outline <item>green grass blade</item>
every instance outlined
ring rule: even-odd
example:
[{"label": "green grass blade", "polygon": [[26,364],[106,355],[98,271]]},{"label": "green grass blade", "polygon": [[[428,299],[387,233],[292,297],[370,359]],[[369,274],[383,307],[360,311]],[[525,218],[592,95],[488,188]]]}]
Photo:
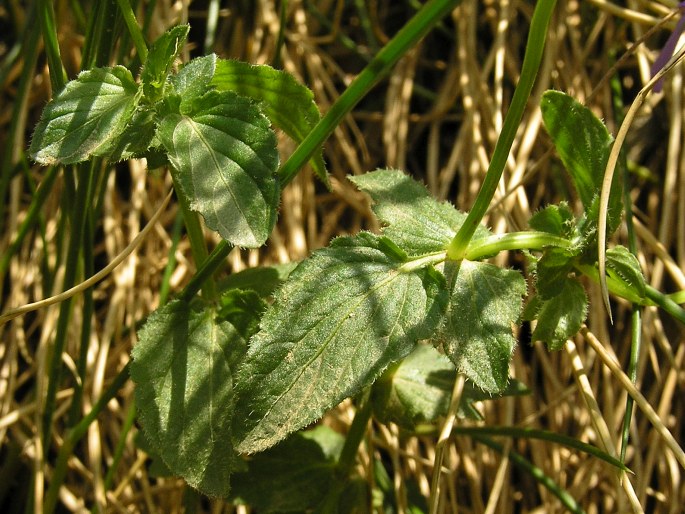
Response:
[{"label": "green grass blade", "polygon": [[459,0],[430,0],[387,44],[372,60],[353,81],[280,169],[279,174],[282,184],[290,182],[302,167],[323,143],[350,111],[393,66],[399,59],[423,37],[446,15],[456,6]]},{"label": "green grass blade", "polygon": [[469,243],[474,233],[481,222],[494,195],[501,177],[515,136],[521,120],[540,65],[545,44],[548,25],[557,0],[540,0],[536,5],[532,20],[520,77],[518,84],[516,88],[499,137],[486,175],[473,207],[463,225],[450,244],[448,251],[448,258],[455,260],[460,260],[464,258]]}]

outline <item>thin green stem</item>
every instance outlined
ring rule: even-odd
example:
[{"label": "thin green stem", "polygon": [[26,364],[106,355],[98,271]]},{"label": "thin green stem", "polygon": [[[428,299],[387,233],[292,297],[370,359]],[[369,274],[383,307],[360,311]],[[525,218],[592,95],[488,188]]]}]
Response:
[{"label": "thin green stem", "polygon": [[200,267],[188,284],[179,295],[179,299],[190,302],[197,293],[203,287],[203,283],[211,277],[217,269],[221,266],[233,247],[229,242],[223,240],[216,246],[209,256],[205,259]]},{"label": "thin green stem", "polygon": [[129,0],[117,0],[117,2],[139,57],[142,63],[146,62],[148,51],[147,45],[141,29],[137,21]]},{"label": "thin green stem", "polygon": [[549,247],[553,247],[567,249],[571,246],[571,242],[564,238],[543,232],[531,231],[525,231],[491,236],[471,242],[464,257],[468,260],[478,260],[495,255],[502,251],[527,249],[530,250],[542,250]]},{"label": "thin green stem", "polygon": [[281,0],[279,10],[279,28],[274,53],[274,57],[272,61],[272,66],[275,68],[281,68],[282,64],[281,52],[285,42],[285,29],[287,18],[288,0]]},{"label": "thin green stem", "polygon": [[[172,177],[176,194],[183,217],[191,246],[191,250],[195,263],[199,267],[208,259],[208,252],[201,222],[198,213],[191,210],[187,199],[183,193],[174,173],[172,173]],[[216,286],[211,273],[206,278],[203,287],[203,294],[210,300],[217,298]]]},{"label": "thin green stem", "polygon": [[[646,295],[648,299],[682,323],[685,324],[685,309],[676,303],[667,295],[647,284],[646,289]],[[611,287],[609,287],[610,291]]]},{"label": "thin green stem", "polygon": [[127,363],[118,374],[114,380],[95,404],[89,413],[75,426],[69,430],[59,451],[48,489],[45,496],[43,507],[43,514],[53,514],[59,497],[59,491],[66,475],[68,461],[76,445],[85,435],[90,425],[105,408],[107,404],[118,392],[128,380],[129,376],[129,364]]},{"label": "thin green stem", "polygon": [[339,459],[336,468],[336,475],[337,479],[327,494],[321,505],[317,510],[317,514],[332,514],[337,513],[340,500],[340,495],[347,484],[348,479],[355,463],[360,444],[364,438],[372,412],[372,405],[370,399],[370,391],[366,390],[361,397],[360,402],[349,430]]},{"label": "thin green stem", "polygon": [[526,472],[558,498],[569,511],[575,514],[585,514],[585,512],[573,497],[564,489],[559,486],[553,479],[546,475],[544,470],[536,466],[520,454],[511,450],[507,450],[500,444],[486,437],[473,435],[473,439],[493,449],[503,455],[507,455],[512,463]]},{"label": "thin green stem", "polygon": [[56,94],[62,90],[66,82],[66,74],[62,64],[55,21],[55,15],[52,0],[42,0],[38,2],[38,15],[42,31],[46,54],[49,66],[49,72],[53,94]]},{"label": "thin green stem", "polygon": [[352,109],[391,68],[411,48],[433,28],[436,24],[456,6],[459,0],[430,0],[423,7],[383,48],[351,83],[307,136],[284,164],[278,172],[282,183],[288,183],[299,171]]},{"label": "thin green stem", "polygon": [[[36,3],[32,3],[26,22],[21,47],[22,69],[15,96],[12,105],[12,113],[9,126],[6,132],[6,139],[2,154],[2,161],[0,167],[0,205],[7,205],[5,196],[11,180],[15,164],[20,161],[21,152],[25,147],[25,118],[24,114],[29,93],[34,76],[38,52],[38,44],[40,37],[40,27],[36,20]],[[4,231],[4,225],[7,219],[7,215],[0,215],[0,232]]]},{"label": "thin green stem", "polygon": [[[72,172],[81,172],[76,197],[71,214],[71,232],[68,245],[64,276],[63,290],[67,290],[75,285],[85,225],[92,195],[92,188],[94,172],[100,161],[96,160],[78,168]],[[55,410],[57,389],[61,381],[63,365],[62,358],[66,342],[68,328],[71,321],[71,309],[73,298],[70,298],[61,303],[53,347],[48,361],[50,364],[47,390],[43,415],[43,425],[42,429],[43,441],[43,446],[46,452],[50,446],[52,426],[52,418]]]},{"label": "thin green stem", "polygon": [[480,224],[493,198],[502,175],[514,139],[524,112],[541,63],[550,18],[555,6],[556,0],[540,0],[536,4],[531,23],[520,78],[504,121],[501,133],[497,141],[491,162],[475,202],[462,226],[451,242],[448,248],[448,257],[453,260],[460,260],[464,258],[473,235]]},{"label": "thin green stem", "polygon": [[32,200],[26,215],[19,228],[15,238],[0,258],[0,284],[6,272],[12,257],[19,249],[24,239],[35,223],[48,196],[52,191],[59,168],[54,166],[48,168],[44,177],[35,192],[32,196]]}]

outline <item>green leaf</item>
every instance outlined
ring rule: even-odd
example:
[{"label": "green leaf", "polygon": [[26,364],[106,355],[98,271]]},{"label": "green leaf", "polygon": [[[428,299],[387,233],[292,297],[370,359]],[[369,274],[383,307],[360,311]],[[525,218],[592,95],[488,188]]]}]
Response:
[{"label": "green leaf", "polygon": [[[321,118],[312,93],[307,87],[297,82],[292,75],[265,65],[255,65],[233,60],[218,59],[216,69],[212,83],[218,90],[233,91],[239,94],[258,101],[263,111],[272,122],[296,142],[300,144]],[[310,162],[318,178],[330,188],[330,184],[321,149],[312,158]]]},{"label": "green leaf", "polygon": [[266,309],[266,303],[256,292],[236,289],[231,289],[223,293],[220,298],[219,303],[218,319],[224,320],[230,322],[238,331],[245,340],[248,340],[252,335],[258,331],[258,327],[261,316]]},{"label": "green leaf", "polygon": [[372,399],[375,416],[384,423],[394,422],[407,429],[413,429],[417,423],[433,422],[448,411],[452,391],[457,373],[452,362],[432,346],[423,344],[417,346],[414,351],[399,363],[386,371],[372,388]]},{"label": "green leaf", "polygon": [[140,76],[142,84],[144,95],[150,102],[155,102],[164,95],[164,91],[168,76],[176,58],[180,52],[187,38],[190,27],[187,25],[180,25],[170,29],[161,35],[151,46]]},{"label": "green leaf", "polygon": [[587,313],[587,298],[581,284],[576,279],[568,279],[559,285],[559,294],[546,301],[540,303],[537,314],[537,325],[532,335],[532,339],[545,342],[550,350],[557,350],[562,348],[567,339],[575,335],[580,329]]},{"label": "green leaf", "polygon": [[519,272],[505,269],[486,263],[463,260],[459,263],[448,263],[446,269],[451,287],[451,294],[447,315],[438,335],[447,355],[463,373],[479,387],[491,393],[498,393],[506,387],[508,380],[508,367],[516,342],[512,333],[512,327],[521,314],[522,298],[526,291],[526,282]]},{"label": "green leaf", "polygon": [[297,511],[302,512],[315,507],[322,501],[335,479],[335,466],[344,442],[344,437],[323,424],[311,430],[295,434],[271,449],[256,455],[248,462],[248,471],[234,474],[232,478],[232,496],[241,503],[246,503],[260,512],[268,513]]},{"label": "green leaf", "polygon": [[639,263],[636,257],[626,248],[622,246],[617,246],[606,251],[607,263],[607,270],[610,276],[615,279],[622,282],[630,288],[641,299],[645,299],[646,295],[646,289],[645,280]]},{"label": "green leaf", "polygon": [[407,271],[393,253],[386,254],[387,244],[384,239],[369,233],[361,233],[354,237],[337,238],[328,248],[320,249],[300,264],[276,295],[275,303],[263,316],[260,332],[251,339],[248,353],[238,376],[236,390],[238,398],[234,429],[239,451],[251,453],[270,447],[290,434],[318,419],[329,409],[371,384],[389,364],[407,355],[419,339],[429,337],[441,319],[445,305],[444,277],[431,267]]},{"label": "green leaf", "polygon": [[129,71],[121,65],[111,68],[96,68],[80,73],[76,79],[68,82],[64,89],[46,106],[36,127],[29,151],[32,158],[41,164],[48,165],[61,163],[70,164],[84,161],[106,149],[111,148],[124,131],[132,117],[138,101],[138,87]]},{"label": "green leaf", "polygon": [[554,297],[561,293],[564,284],[569,280],[568,276],[573,269],[573,259],[562,249],[553,248],[547,249],[537,263],[536,270],[536,289],[541,299],[546,300]]},{"label": "green leaf", "polygon": [[250,101],[233,93],[211,91],[193,102],[192,114],[169,114],[162,119],[157,134],[168,153],[176,179],[189,201],[190,208],[202,214],[208,227],[219,232],[222,237],[237,246],[258,247],[266,241],[275,223],[279,189],[275,174],[278,164],[276,139],[268,121]]},{"label": "green leaf", "polygon": [[[413,352],[399,363],[386,371],[372,387],[372,399],[375,417],[384,423],[393,422],[409,430],[413,430],[418,424],[436,422],[438,418],[447,414],[457,373],[453,363],[444,355],[440,353],[431,345],[422,344],[417,346]],[[463,391],[458,412],[459,416],[477,420],[482,418],[472,403],[493,399],[492,396],[474,387],[471,382],[467,382]],[[503,395],[519,395],[528,392],[520,382],[511,380]]]},{"label": "green leaf", "polygon": [[214,309],[197,304],[190,305],[177,299],[152,313],[139,334],[139,341],[132,352],[131,376],[136,385],[135,396],[139,416],[148,441],[172,472],[181,476],[192,486],[210,496],[226,496],[229,491],[229,475],[243,464],[235,453],[231,441],[231,421],[234,403],[233,380],[234,369],[245,351],[245,342],[231,323],[216,320]]},{"label": "green leaf", "polygon": [[[405,250],[410,255],[420,255],[445,250],[467,216],[456,210],[450,203],[436,201],[425,187],[401,171],[381,169],[358,176],[350,176],[349,179],[361,190],[369,194],[374,203],[373,210],[381,223],[385,226],[383,233]],[[478,227],[473,239],[478,239],[490,235],[489,231],[483,227]]]},{"label": "green leaf", "polygon": [[217,57],[215,54],[205,56],[194,59],[180,69],[179,73],[171,77],[171,81],[175,93],[181,97],[180,112],[186,115],[188,109],[192,108],[192,102],[203,95],[209,90],[214,88],[210,84],[215,72]]},{"label": "green leaf", "polygon": [[[553,141],[557,151],[572,179],[578,194],[586,211],[590,212],[593,201],[599,193],[608,157],[613,140],[606,127],[590,110],[566,94],[556,91],[546,91],[541,100],[542,119],[546,129]],[[609,205],[610,225],[615,228],[620,218],[622,202],[621,193],[621,180],[616,180],[613,185]],[[619,178],[623,174],[618,172]]]},{"label": "green leaf", "polygon": [[255,268],[248,268],[239,272],[229,275],[218,282],[218,286],[220,290],[226,290],[232,288],[254,291],[264,298],[271,296],[277,288],[285,282],[290,274],[297,266],[299,262],[288,262],[288,263],[269,266],[262,266]]},{"label": "green leaf", "polygon": [[533,229],[562,237],[570,238],[575,235],[575,219],[566,202],[559,203],[561,204],[548,206],[534,214],[529,221],[529,226]]},{"label": "green leaf", "polygon": [[124,132],[116,139],[111,141],[111,146],[99,148],[96,155],[107,157],[110,161],[114,162],[136,157],[141,157],[148,151],[154,139],[156,127],[154,112],[148,108],[143,108],[139,107],[134,113]]}]

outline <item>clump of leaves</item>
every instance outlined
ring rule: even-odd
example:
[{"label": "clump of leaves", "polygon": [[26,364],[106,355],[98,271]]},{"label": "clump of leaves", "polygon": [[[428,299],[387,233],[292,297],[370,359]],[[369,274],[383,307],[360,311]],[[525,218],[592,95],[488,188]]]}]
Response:
[{"label": "clump of leaves", "polygon": [[[373,210],[383,228],[381,235],[367,232],[337,238],[286,273],[272,269],[226,280],[216,299],[175,300],[153,312],[140,332],[131,367],[140,418],[149,446],[170,469],[200,491],[213,496],[229,496],[232,475],[236,476],[237,496],[261,499],[264,511],[286,507],[268,501],[246,475],[268,476],[273,463],[306,452],[307,466],[327,470],[318,482],[327,488],[334,474],[330,464],[338,458],[337,438],[320,431],[293,437],[342,401],[369,389],[377,418],[399,422],[408,430],[444,415],[455,373],[463,373],[469,382],[460,411],[477,417],[473,402],[522,391],[521,385],[509,380],[509,366],[516,343],[514,328],[524,319],[537,321],[533,336],[556,349],[578,331],[585,317],[588,302],[579,275],[596,276],[595,260],[598,193],[611,139],[604,125],[582,106],[562,93],[548,92],[543,96],[543,120],[582,202],[584,212],[577,217],[565,203],[545,208],[530,219],[531,232],[493,236],[486,227],[478,227],[462,260],[449,260],[447,250],[467,217],[451,204],[435,200],[425,187],[400,171],[383,169],[349,179],[373,201]],[[84,71],[48,104],[35,131],[30,151],[34,159],[44,164],[75,163],[100,156],[112,160],[142,157],[167,159],[178,193],[222,238],[237,246],[255,247],[263,245],[275,224],[280,190],[276,141],[271,122],[300,142],[320,118],[310,91],[282,71],[208,56],[197,58],[173,73],[173,64],[187,36],[188,26],[179,26],[164,34],[151,48],[137,83],[128,69],[120,66]],[[634,257],[620,246],[607,253],[612,291],[638,303],[647,303],[644,280]],[[535,281],[535,293],[523,309],[527,286],[521,271],[497,267],[482,259],[512,249],[529,250]],[[610,225],[615,229],[621,214],[619,186],[610,196]],[[320,151],[310,161],[321,180],[328,181]],[[301,508],[312,507],[321,497],[309,491]],[[267,452],[246,466],[240,455]]]}]

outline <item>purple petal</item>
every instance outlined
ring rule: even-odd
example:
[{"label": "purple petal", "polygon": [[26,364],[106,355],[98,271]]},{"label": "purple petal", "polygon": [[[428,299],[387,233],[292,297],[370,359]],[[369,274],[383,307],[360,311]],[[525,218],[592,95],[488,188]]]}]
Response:
[{"label": "purple petal", "polygon": [[[663,68],[673,55],[677,42],[685,27],[685,17],[681,16],[674,30],[669,37],[662,50],[650,69],[652,77]],[[661,91],[663,87],[663,77],[654,86],[653,91],[657,93]],[[679,3],[679,7],[681,10],[685,9],[685,1]]]}]

